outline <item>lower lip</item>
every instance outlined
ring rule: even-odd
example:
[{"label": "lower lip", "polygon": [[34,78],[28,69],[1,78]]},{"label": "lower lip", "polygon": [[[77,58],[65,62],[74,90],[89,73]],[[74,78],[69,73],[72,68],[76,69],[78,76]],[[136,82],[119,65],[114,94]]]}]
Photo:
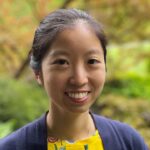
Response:
[{"label": "lower lip", "polygon": [[78,99],[77,99],[70,97],[67,95],[71,101],[72,102],[76,104],[81,104],[79,105],[86,103],[87,99],[88,101],[88,96]]}]

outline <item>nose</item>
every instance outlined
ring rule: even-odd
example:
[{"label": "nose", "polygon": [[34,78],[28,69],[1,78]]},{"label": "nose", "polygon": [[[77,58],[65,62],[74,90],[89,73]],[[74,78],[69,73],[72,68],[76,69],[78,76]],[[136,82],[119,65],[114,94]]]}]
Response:
[{"label": "nose", "polygon": [[81,66],[77,66],[79,67],[73,68],[71,69],[71,73],[70,80],[69,80],[71,85],[80,86],[87,84],[88,80],[88,73],[86,69],[84,68],[86,67]]}]

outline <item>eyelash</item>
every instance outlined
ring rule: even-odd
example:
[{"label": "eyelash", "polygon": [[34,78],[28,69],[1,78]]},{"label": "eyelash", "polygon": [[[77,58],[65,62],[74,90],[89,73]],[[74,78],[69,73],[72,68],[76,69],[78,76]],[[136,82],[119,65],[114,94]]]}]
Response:
[{"label": "eyelash", "polygon": [[95,64],[100,63],[100,61],[96,59],[92,59],[88,60],[88,63],[91,64]]},{"label": "eyelash", "polygon": [[55,61],[54,62],[53,64],[63,65],[66,64],[70,64],[64,59],[59,59]]},{"label": "eyelash", "polygon": [[[55,61],[54,62],[53,64],[63,65],[68,64],[66,65],[70,64],[66,61],[68,60],[63,59],[59,59]],[[87,63],[93,65],[93,64],[97,64],[101,62],[100,61],[96,59],[89,59]]]}]

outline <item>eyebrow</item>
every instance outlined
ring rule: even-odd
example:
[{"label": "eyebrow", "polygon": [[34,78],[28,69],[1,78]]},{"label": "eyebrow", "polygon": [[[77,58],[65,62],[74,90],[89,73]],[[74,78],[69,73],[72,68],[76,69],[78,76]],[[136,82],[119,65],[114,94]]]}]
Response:
[{"label": "eyebrow", "polygon": [[[59,50],[55,51],[57,50],[54,50],[50,51],[48,55],[55,57],[62,55],[67,56],[69,55],[69,53],[63,50]],[[91,49],[87,50],[89,51],[84,55],[89,55],[98,54],[103,55],[103,50],[100,51],[100,50],[93,48]]]},{"label": "eyebrow", "polygon": [[85,54],[87,55],[98,54],[102,54],[103,56],[103,50],[100,51],[100,50],[93,48],[94,49],[89,49],[87,53]]},{"label": "eyebrow", "polygon": [[62,50],[56,50],[58,51],[53,50],[51,51],[50,51],[48,55],[56,57],[56,56],[65,55],[65,56],[68,55],[66,56],[70,55],[66,52]]}]

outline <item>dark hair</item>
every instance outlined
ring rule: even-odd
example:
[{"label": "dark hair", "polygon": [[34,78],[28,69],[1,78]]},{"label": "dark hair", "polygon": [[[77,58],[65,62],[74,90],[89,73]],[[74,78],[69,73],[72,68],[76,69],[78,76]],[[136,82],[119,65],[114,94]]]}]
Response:
[{"label": "dark hair", "polygon": [[95,20],[94,19],[93,17],[89,15],[85,12],[80,10],[74,9],[59,9],[47,15],[40,23],[39,27],[36,29],[32,47],[30,51],[30,64],[32,68],[37,70],[41,68],[40,67],[41,62],[47,51],[50,47],[57,34],[66,28],[71,26],[75,25],[77,21],[82,20],[86,22],[94,31],[97,36],[98,37],[103,49],[104,55],[104,59],[106,64],[106,54],[107,52],[106,47],[107,41],[105,37],[105,35],[103,31],[102,25]]}]

